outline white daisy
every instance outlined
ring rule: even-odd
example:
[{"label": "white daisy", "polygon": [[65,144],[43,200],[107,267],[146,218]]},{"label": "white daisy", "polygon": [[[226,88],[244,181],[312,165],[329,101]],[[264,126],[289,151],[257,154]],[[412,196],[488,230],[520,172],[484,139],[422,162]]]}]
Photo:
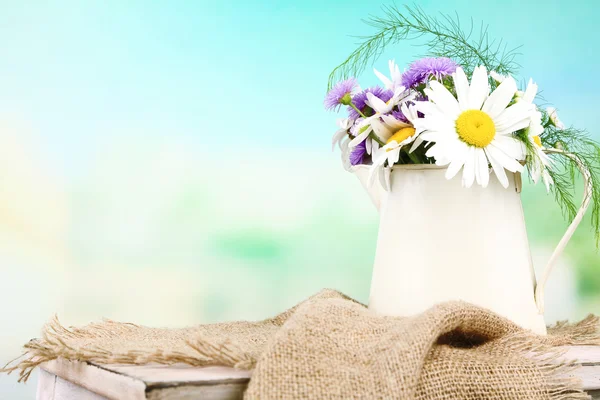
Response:
[{"label": "white daisy", "polygon": [[401,102],[407,101],[415,96],[409,92],[402,86],[396,88],[392,97],[386,102],[385,102],[376,96],[371,93],[367,93],[367,99],[366,104],[374,110],[378,114],[387,114],[391,112],[394,106],[395,106]]},{"label": "white daisy", "polygon": [[545,185],[548,193],[550,191],[550,187],[554,182],[548,171],[551,167],[552,163],[551,159],[544,151],[540,136],[536,135],[532,135],[530,130],[528,137],[535,151],[535,156],[531,163],[528,167],[531,178],[537,184],[541,177]]},{"label": "white daisy", "polygon": [[348,144],[348,148],[351,149],[366,140],[366,146],[367,154],[371,154],[373,146],[373,141],[377,147],[377,143],[368,137],[373,131],[373,122],[376,121],[369,118],[365,118],[353,126],[351,132],[354,137]]},{"label": "white daisy", "polygon": [[531,105],[535,104],[533,103],[537,94],[538,89],[538,85],[530,78],[527,87],[525,91],[517,91],[517,101],[523,101]]},{"label": "white daisy", "polygon": [[401,107],[401,111],[410,123],[403,122],[389,115],[382,115],[384,128],[390,132],[386,141],[386,145],[374,153],[373,162],[370,171],[369,184],[373,183],[376,176],[380,175],[383,171],[386,160],[389,169],[399,161],[401,149],[407,145],[413,143],[409,152],[414,151],[422,141],[419,137],[422,130],[418,122],[418,112],[414,106],[408,106],[405,102]]},{"label": "white daisy", "polygon": [[336,144],[338,144],[339,148],[343,150],[342,145],[343,147],[344,139],[348,137],[348,131],[352,126],[354,122],[352,119],[347,118],[345,119],[338,119],[337,124],[340,129],[333,134],[332,143],[332,152],[334,149]]},{"label": "white daisy", "polygon": [[558,117],[556,108],[552,107],[547,107],[546,111],[549,117],[551,122],[556,128],[561,129],[565,129],[565,125],[563,123]]},{"label": "white daisy", "polygon": [[516,96],[515,101],[529,110],[530,116],[530,122],[527,130],[528,136],[538,136],[542,134],[544,130],[542,123],[542,115],[533,102],[537,94],[538,86],[530,79],[525,91],[518,91]]},{"label": "white daisy", "polygon": [[417,109],[426,115],[419,121],[424,131],[421,135],[421,139],[436,143],[427,151],[427,156],[434,157],[437,165],[449,165],[446,174],[446,179],[451,179],[463,168],[462,180],[463,186],[470,187],[474,181],[484,187],[489,184],[489,163],[503,186],[508,187],[509,182],[504,169],[514,172],[523,172],[523,166],[519,163],[524,153],[523,144],[512,136],[514,132],[530,125],[530,109],[525,102],[518,102],[509,106],[517,90],[516,83],[512,77],[508,77],[490,94],[486,67],[480,66],[474,70],[470,85],[462,68],[458,68],[453,77],[457,95],[456,99],[440,82],[432,81],[429,88],[425,90],[430,101],[417,102]]},{"label": "white daisy", "polygon": [[389,60],[388,64],[390,71],[390,79],[374,68],[375,75],[379,78],[387,89],[394,90],[401,86],[401,80],[402,74],[399,69],[398,65],[396,65],[394,60]]},{"label": "white daisy", "polygon": [[355,138],[349,142],[349,147],[352,148],[363,142],[364,140],[368,140],[366,144],[367,153],[371,154],[379,149],[379,144],[376,140],[368,139],[369,135],[373,132],[382,142],[386,142],[392,133],[385,124],[381,122],[381,118],[386,114],[391,112],[392,108],[402,101],[405,102],[414,98],[414,94],[410,94],[402,86],[396,90],[393,96],[389,101],[385,102],[377,97],[370,93],[367,94],[367,105],[375,111],[375,115],[362,119],[357,126]]}]

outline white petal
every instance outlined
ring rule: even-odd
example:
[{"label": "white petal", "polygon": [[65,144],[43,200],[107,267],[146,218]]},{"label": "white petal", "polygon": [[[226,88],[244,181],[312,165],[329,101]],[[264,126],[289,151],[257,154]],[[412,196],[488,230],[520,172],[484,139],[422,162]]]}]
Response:
[{"label": "white petal", "polygon": [[565,129],[565,126],[563,122],[559,119],[556,108],[552,107],[547,107],[546,111],[552,123],[559,129]]},{"label": "white petal", "polygon": [[550,191],[550,187],[554,182],[548,171],[544,170],[543,176],[543,180],[545,184],[547,192],[549,193]]},{"label": "white petal", "polygon": [[372,140],[369,140],[367,137],[365,144],[367,154],[371,155],[372,153]]},{"label": "white petal", "polygon": [[455,120],[452,120],[441,114],[440,115],[432,117],[431,116],[419,119],[418,123],[419,127],[429,131],[452,132],[456,134],[455,124]]},{"label": "white petal", "polygon": [[390,89],[393,85],[392,86],[392,81],[380,72],[374,68],[374,72],[376,76],[380,79],[386,88]]},{"label": "white petal", "polygon": [[532,79],[530,78],[528,85],[524,94],[521,100],[529,103],[532,103],[534,100],[538,90],[538,86],[534,83]]},{"label": "white petal", "polygon": [[341,130],[336,131],[332,139],[332,152],[335,148],[336,143],[339,143],[343,137],[347,134],[347,131],[343,129],[339,129]]},{"label": "white petal", "polygon": [[457,95],[459,106],[462,111],[468,110],[468,101],[469,83],[465,73],[463,69],[459,67],[453,75],[453,79]]},{"label": "white petal", "polygon": [[502,136],[510,135],[515,132],[521,129],[523,129],[529,126],[530,121],[526,120],[522,120],[512,124],[514,125],[507,126],[503,129],[497,129],[496,134]]},{"label": "white petal", "polygon": [[379,144],[378,142],[374,140],[370,140],[372,149],[372,153],[376,153],[379,149]]},{"label": "white petal", "polygon": [[497,135],[491,143],[495,146],[499,148],[506,154],[510,157],[516,160],[524,160],[526,155],[526,149],[524,143],[517,139],[511,136],[503,136]]},{"label": "white petal", "polygon": [[493,78],[496,82],[501,83],[506,79],[506,76],[500,74],[495,71],[490,71],[489,75]]},{"label": "white petal", "polygon": [[409,127],[410,125],[391,116],[392,115],[383,114],[381,117],[386,125],[390,128],[394,130],[397,130],[403,127]]},{"label": "white petal", "polygon": [[478,154],[478,150],[482,150],[480,148],[476,148],[474,154],[474,170],[475,180],[477,184],[481,185],[481,181],[480,166],[479,167],[480,160]]},{"label": "white petal", "polygon": [[517,89],[515,80],[511,77],[507,77],[494,91],[487,99],[484,104],[482,110],[490,115],[492,119],[501,114],[506,108],[514,96]]},{"label": "white petal", "polygon": [[432,90],[429,90],[429,97],[438,107],[441,110],[451,119],[456,119],[460,113],[460,110],[457,99],[440,83],[436,81],[432,81],[430,84]]},{"label": "white petal", "polygon": [[347,136],[339,142],[339,147],[342,152],[343,153],[347,151],[348,147],[348,143],[350,142],[350,138]]},{"label": "white petal", "polygon": [[373,161],[373,166],[382,165],[383,165],[385,161],[387,158],[387,152],[385,148],[381,148],[380,150],[375,153],[374,152]]},{"label": "white petal", "polygon": [[522,172],[524,168],[517,160],[509,156],[505,153],[501,149],[497,147],[491,142],[486,148],[487,153],[497,161],[501,165],[506,169],[512,172]]},{"label": "white petal", "polygon": [[529,122],[532,111],[531,107],[525,103],[521,102],[514,104],[507,108],[500,114],[493,119],[497,131],[505,131],[510,127],[514,125],[523,121]]},{"label": "white petal", "polygon": [[409,148],[409,153],[411,153],[415,150],[423,143],[423,140],[419,135],[414,141],[410,149]]},{"label": "white petal", "polygon": [[494,158],[490,153],[488,148],[487,150],[486,148],[486,153],[491,164],[494,172],[500,182],[505,189],[509,186],[509,182],[506,174],[504,169]]},{"label": "white petal", "polygon": [[453,155],[453,159],[450,163],[445,175],[446,179],[452,179],[460,170],[465,163],[466,159],[468,155],[468,146],[456,146],[453,150],[457,152],[457,153]]},{"label": "white petal", "polygon": [[369,99],[365,102],[374,110],[379,113],[386,113],[390,110],[387,109],[388,105],[383,101],[371,93],[367,93],[367,99]]},{"label": "white petal", "polygon": [[389,60],[388,64],[390,71],[390,75],[394,85],[399,84],[401,80],[402,74],[400,71],[399,66],[395,64],[395,60]]},{"label": "white petal", "polygon": [[469,109],[476,109],[480,110],[483,104],[489,93],[489,89],[487,72],[485,66],[481,66],[474,69],[468,94],[468,99]]},{"label": "white petal", "polygon": [[353,125],[355,121],[349,118],[345,118],[347,119],[343,119],[340,124],[340,128],[345,129],[350,129],[352,125]]},{"label": "white petal", "polygon": [[[418,122],[419,118],[417,109],[414,105],[408,106],[406,102],[402,104],[400,108],[403,114],[408,120],[410,122],[414,125]],[[417,126],[414,127],[417,128]]]},{"label": "white petal", "polygon": [[384,142],[385,142],[392,136],[393,132],[377,118],[371,121],[371,126],[376,135]]},{"label": "white petal", "polygon": [[467,188],[470,188],[473,184],[475,177],[475,169],[476,165],[475,153],[476,147],[469,147],[464,165],[462,179],[462,185]]},{"label": "white petal", "polygon": [[[477,164],[479,177],[478,182],[484,188],[488,186],[489,180],[489,171],[488,162],[487,158],[483,149],[477,149],[476,156],[478,160]],[[477,174],[477,169],[476,172]]]},{"label": "white petal", "polygon": [[392,165],[398,162],[400,157],[400,147],[397,148],[389,152],[390,154],[388,157],[388,162],[391,166]]},{"label": "white petal", "polygon": [[413,107],[418,111],[426,115],[427,116],[434,116],[441,115],[443,114],[439,107],[434,104],[434,103],[427,101],[417,101]]},{"label": "white petal", "polygon": [[362,142],[370,133],[372,129],[370,127],[350,141],[351,142],[347,145],[351,148],[355,147],[356,146]]}]

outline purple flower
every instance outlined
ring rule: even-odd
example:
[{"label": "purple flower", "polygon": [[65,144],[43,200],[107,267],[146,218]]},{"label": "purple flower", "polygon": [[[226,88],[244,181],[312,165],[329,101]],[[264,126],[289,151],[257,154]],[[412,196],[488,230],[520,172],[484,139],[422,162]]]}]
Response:
[{"label": "purple flower", "polygon": [[366,154],[366,140],[364,140],[353,148],[349,156],[349,158],[351,165],[357,165],[362,163],[364,158]]},{"label": "purple flower", "polygon": [[[398,106],[398,110],[392,110],[391,115],[396,119],[406,123],[412,123],[408,119],[404,114],[402,107]],[[406,102],[406,107],[410,107],[415,105],[415,101],[424,101],[428,100],[427,97],[417,92],[417,93],[413,99]],[[423,118],[424,114],[420,112],[417,112],[418,118]]]},{"label": "purple flower", "polygon": [[[389,101],[393,96],[393,91],[382,88],[378,86],[374,86],[366,89],[358,93],[352,98],[352,102],[356,108],[363,112],[366,105],[367,97],[367,93],[371,93],[380,99],[385,102]],[[359,117],[358,113],[353,107],[348,107],[349,117],[355,119]]]},{"label": "purple flower", "polygon": [[324,107],[328,110],[332,110],[341,105],[346,105],[350,104],[351,100],[351,94],[353,90],[357,85],[357,82],[355,78],[351,78],[341,81],[334,85],[332,89],[326,94],[324,101]]},{"label": "purple flower", "polygon": [[406,88],[413,87],[426,81],[432,76],[436,77],[436,79],[441,80],[444,76],[449,75],[456,71],[457,65],[454,61],[449,58],[443,57],[437,58],[423,58],[412,63],[409,67],[409,69],[402,74],[402,85],[406,87]]},{"label": "purple flower", "polygon": [[391,113],[394,118],[398,120],[406,123],[410,123],[409,121],[401,110],[401,109],[397,111],[393,109]]}]

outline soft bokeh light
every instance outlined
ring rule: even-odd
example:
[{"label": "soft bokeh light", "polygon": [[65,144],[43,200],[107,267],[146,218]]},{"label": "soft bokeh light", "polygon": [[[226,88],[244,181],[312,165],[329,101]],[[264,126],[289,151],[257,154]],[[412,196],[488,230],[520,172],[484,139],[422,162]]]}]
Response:
[{"label": "soft bokeh light", "polygon": [[[335,117],[321,109],[328,72],[354,48],[353,36],[369,31],[360,19],[379,12],[380,2],[347,1],[95,2],[3,2],[0,35],[3,50],[0,65],[0,323],[0,365],[19,355],[21,344],[38,334],[43,323],[55,312],[67,324],[82,324],[104,317],[157,326],[180,326],[231,319],[259,319],[276,313],[324,287],[336,288],[366,302],[377,233],[377,213],[356,179],[341,168],[338,154],[329,153]],[[534,76],[546,101],[556,105],[563,121],[589,130],[599,140],[600,81],[595,78],[600,57],[600,45],[591,38],[597,34],[598,3],[530,2],[507,0],[498,5],[468,1],[418,2],[427,12],[457,12],[464,22],[486,20],[492,36],[503,37],[511,47],[523,44],[521,80]],[[600,262],[587,222],[577,233],[549,284],[547,299],[548,319],[575,318],[600,310]],[[558,208],[542,187],[526,186],[523,197],[535,264],[541,268],[566,226]],[[0,399],[31,399],[37,382],[17,386],[15,377],[0,375]],[[389,57],[404,66],[422,52],[409,43],[390,48],[375,65],[384,71]],[[360,79],[367,84],[377,82],[369,70]]]}]

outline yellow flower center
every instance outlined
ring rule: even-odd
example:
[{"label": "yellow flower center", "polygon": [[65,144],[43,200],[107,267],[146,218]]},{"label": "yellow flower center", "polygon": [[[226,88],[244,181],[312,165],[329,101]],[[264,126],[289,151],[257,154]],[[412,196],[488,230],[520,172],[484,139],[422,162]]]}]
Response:
[{"label": "yellow flower center", "polygon": [[533,135],[533,139],[534,143],[540,147],[542,147],[542,145],[541,138],[539,136],[535,135],[534,137]]},{"label": "yellow flower center", "polygon": [[491,143],[495,136],[496,131],[494,123],[490,116],[484,112],[479,110],[468,110],[461,113],[456,121],[456,129],[459,136],[464,142],[472,146],[482,148]]},{"label": "yellow flower center", "polygon": [[[392,142],[392,141],[396,141],[398,144],[407,139],[415,134],[415,129],[412,127],[405,127],[400,129],[396,132],[387,140],[386,144],[388,144]],[[392,149],[387,149],[387,151],[390,151],[394,149]]]}]

